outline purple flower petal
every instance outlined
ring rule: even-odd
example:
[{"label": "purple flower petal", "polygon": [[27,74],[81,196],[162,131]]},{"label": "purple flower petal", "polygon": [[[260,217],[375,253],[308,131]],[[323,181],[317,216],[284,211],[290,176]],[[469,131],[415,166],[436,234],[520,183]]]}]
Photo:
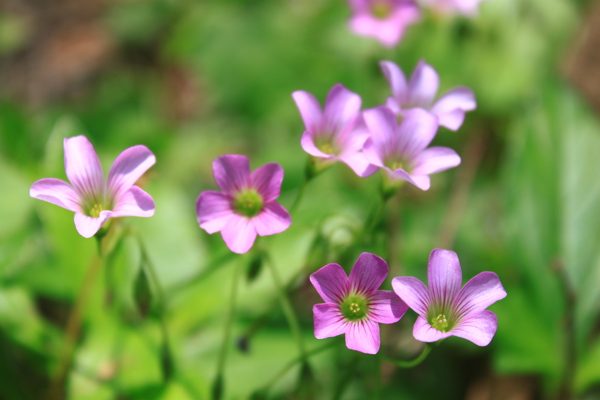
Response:
[{"label": "purple flower petal", "polygon": [[118,201],[120,195],[128,191],[135,183],[156,161],[154,154],[145,146],[141,145],[137,145],[129,148],[119,154],[111,166],[108,176],[108,189],[114,199]]},{"label": "purple flower petal", "polygon": [[493,272],[486,271],[477,275],[467,282],[459,292],[455,301],[455,305],[457,309],[458,317],[467,319],[471,316],[479,313],[495,302],[504,298],[507,294],[501,283],[497,274]]},{"label": "purple flower petal", "polygon": [[356,94],[348,90],[341,84],[337,84],[329,91],[324,108],[324,117],[323,125],[320,130],[330,133],[341,133],[343,129],[348,129],[348,125],[355,122],[360,111],[361,105],[361,98]]},{"label": "purple flower petal", "polygon": [[402,301],[393,291],[378,290],[370,297],[369,304],[369,319],[370,319],[378,323],[383,323],[387,324],[394,323],[400,320],[407,310],[408,308],[407,304]]},{"label": "purple flower petal", "polygon": [[428,263],[428,281],[431,298],[431,301],[441,304],[451,305],[459,291],[462,283],[462,273],[458,258],[455,252],[447,250],[438,249],[434,249],[431,253]]},{"label": "purple flower petal", "polygon": [[411,77],[409,84],[410,99],[409,102],[413,107],[429,108],[433,101],[437,92],[439,84],[439,78],[437,72],[432,67],[421,60],[417,65]]},{"label": "purple flower petal", "polygon": [[262,236],[272,235],[283,232],[290,226],[292,221],[289,212],[279,204],[275,202],[272,202],[265,205],[259,214],[251,220],[257,233]]},{"label": "purple flower petal", "polygon": [[346,320],[341,313],[338,305],[330,303],[324,303],[320,304],[313,305],[314,323],[314,332],[316,339],[322,339],[337,336],[347,332],[349,323]]},{"label": "purple flower petal", "polygon": [[308,131],[305,131],[301,138],[301,147],[310,155],[315,156],[313,157],[327,158],[334,157],[331,155],[323,152],[317,148],[314,142],[314,135]]},{"label": "purple flower petal", "polygon": [[250,179],[252,187],[256,189],[263,199],[263,202],[268,203],[278,198],[280,194],[280,190],[284,175],[284,171],[280,165],[276,163],[269,163],[260,167],[251,173]]},{"label": "purple flower petal", "polygon": [[349,280],[344,270],[340,265],[332,263],[321,268],[315,272],[310,276],[310,280],[313,285],[323,300],[328,303],[340,303],[348,292],[350,285]]},{"label": "purple flower petal", "polygon": [[404,113],[404,118],[398,129],[399,145],[399,149],[401,153],[410,159],[414,158],[420,154],[431,142],[435,136],[438,126],[436,117],[432,114],[422,109],[410,109]]},{"label": "purple flower petal", "polygon": [[87,201],[101,201],[104,193],[104,180],[101,165],[93,146],[85,136],[78,136],[64,139],[64,157],[66,174],[69,180],[77,192]]},{"label": "purple flower petal", "polygon": [[349,281],[352,289],[362,293],[369,294],[377,290],[387,276],[389,269],[386,262],[380,257],[374,254],[365,252],[360,255],[353,267],[349,277]]},{"label": "purple flower petal", "polygon": [[118,201],[113,210],[112,218],[128,216],[147,217],[153,216],[155,211],[155,205],[151,196],[143,190],[136,186],[132,186],[129,190],[121,194]]},{"label": "purple flower petal", "polygon": [[380,158],[384,158],[383,151],[393,142],[397,142],[398,133],[397,132],[398,121],[396,116],[388,107],[381,106],[364,111],[363,115],[366,125],[371,133],[371,137]]},{"label": "purple flower petal", "polygon": [[376,354],[380,347],[380,334],[379,325],[375,322],[367,319],[359,322],[350,323],[345,337],[346,341],[346,345],[349,349],[358,351],[369,354]]},{"label": "purple flower petal", "polygon": [[455,151],[449,148],[443,147],[432,147],[426,149],[415,158],[413,169],[411,173],[415,175],[427,175],[439,172],[460,165],[461,159]]},{"label": "purple flower petal", "polygon": [[[369,138],[365,143],[363,150],[363,154],[368,162],[373,165],[380,168],[384,167],[382,156],[380,156],[380,152],[383,152],[375,143],[373,139]],[[382,147],[384,146],[379,146]]]},{"label": "purple flower petal", "polygon": [[392,279],[392,286],[396,295],[401,299],[414,311],[421,316],[426,317],[429,303],[430,303],[430,296],[427,287],[419,279],[412,277],[397,277]]},{"label": "purple flower petal", "polygon": [[428,190],[430,187],[430,178],[426,175],[420,175],[410,174],[402,168],[399,168],[393,171],[385,166],[385,171],[391,178],[396,179],[402,179],[412,184],[422,190]]},{"label": "purple flower petal", "polygon": [[391,88],[392,93],[396,100],[400,102],[404,102],[407,94],[408,86],[407,81],[404,74],[400,68],[394,63],[390,61],[381,61],[380,66]]},{"label": "purple flower petal", "polygon": [[30,195],[31,197],[43,200],[59,206],[68,210],[76,212],[81,212],[81,208],[80,205],[81,199],[78,193],[74,190],[72,186],[62,180],[53,178],[44,178],[33,183],[30,189]]},{"label": "purple flower petal", "polygon": [[74,220],[76,228],[79,234],[85,238],[89,238],[95,235],[102,226],[112,215],[112,211],[101,211],[98,218],[90,217],[81,213],[75,213]]},{"label": "purple flower petal", "polygon": [[476,103],[474,94],[471,89],[464,87],[460,87],[452,90],[443,95],[432,107],[431,112],[438,116],[439,124],[447,128],[455,131],[462,125],[466,111],[470,111],[476,109]]},{"label": "purple flower petal", "polygon": [[214,191],[206,191],[201,193],[196,202],[196,209],[198,222],[201,228],[205,230],[210,234],[217,232],[222,230],[233,215],[233,211],[231,207],[231,200],[229,196],[223,193]]},{"label": "purple flower petal", "polygon": [[225,225],[221,231],[222,236],[226,244],[231,251],[240,254],[246,253],[252,246],[256,237],[256,232],[252,223],[249,219],[233,214]]},{"label": "purple flower petal", "polygon": [[339,158],[346,164],[360,177],[367,177],[371,175],[377,171],[378,167],[370,163],[362,152],[358,152],[354,153],[347,153]]},{"label": "purple flower petal", "polygon": [[310,93],[303,91],[294,91],[292,96],[298,108],[304,122],[307,131],[313,133],[318,130],[322,119],[322,114],[318,100]]},{"label": "purple flower petal", "polygon": [[486,310],[472,317],[462,321],[450,333],[455,336],[463,338],[468,340],[479,346],[487,346],[491,341],[497,329],[497,318],[495,314],[488,310]]},{"label": "purple flower petal", "polygon": [[216,183],[222,191],[228,194],[234,194],[242,189],[248,187],[250,176],[250,167],[248,157],[241,155],[223,155],[214,160],[213,165],[213,171]]},{"label": "purple flower petal", "polygon": [[416,340],[423,342],[435,342],[444,339],[453,335],[452,331],[450,332],[442,332],[434,328],[427,323],[426,319],[421,316],[419,316],[413,328],[413,335]]}]

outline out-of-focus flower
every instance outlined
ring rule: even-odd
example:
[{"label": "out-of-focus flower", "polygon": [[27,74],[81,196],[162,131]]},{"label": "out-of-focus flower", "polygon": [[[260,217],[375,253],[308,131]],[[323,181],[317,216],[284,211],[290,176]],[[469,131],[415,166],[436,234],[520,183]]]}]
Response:
[{"label": "out-of-focus flower", "polygon": [[453,14],[457,13],[462,14],[469,17],[472,17],[476,15],[478,11],[478,5],[484,0],[420,0],[421,4],[425,6],[429,7],[435,10],[440,13],[447,14]]},{"label": "out-of-focus flower", "polygon": [[216,183],[222,191],[206,191],[201,193],[197,200],[196,207],[197,217],[200,227],[210,234],[220,231],[225,242],[231,251],[238,253],[245,253],[252,247],[257,234],[261,236],[271,235],[285,231],[291,225],[291,217],[287,210],[274,200],[279,197],[284,173],[280,165],[276,163],[268,163],[257,169],[251,173],[248,157],[241,155],[223,155],[213,161],[213,171]]},{"label": "out-of-focus flower", "polygon": [[59,179],[45,178],[35,182],[30,189],[30,196],[46,201],[75,212],[74,219],[77,231],[84,237],[88,238],[94,236],[108,219],[127,216],[149,217],[154,214],[155,206],[152,196],[133,184],[156,162],[155,155],[144,145],[133,146],[120,153],[111,166],[107,182],[105,182],[99,159],[92,144],[84,135],[64,139],[64,158],[66,174],[71,184]]},{"label": "out-of-focus flower", "polygon": [[416,109],[405,112],[404,117],[399,126],[397,116],[387,107],[382,106],[364,111],[364,118],[371,135],[364,145],[364,153],[370,163],[383,169],[387,177],[394,181],[405,180],[423,190],[428,190],[430,186],[430,180],[429,175],[459,165],[461,160],[454,150],[444,147],[434,147],[426,148],[435,136],[437,128],[436,118],[430,113],[422,109]]},{"label": "out-of-focus flower", "polygon": [[349,349],[371,354],[377,353],[380,346],[380,338],[379,323],[389,324],[397,322],[405,313],[409,307],[391,291],[377,290],[388,274],[388,267],[386,262],[376,255],[369,253],[362,253],[356,262],[348,278],[341,265],[335,264],[328,264],[317,271],[310,276],[310,281],[325,302],[313,306],[314,320],[314,331],[316,339],[321,339],[345,334],[346,345]]},{"label": "out-of-focus flower", "polygon": [[428,279],[429,289],[419,280],[413,277],[397,277],[392,280],[392,285],[395,293],[415,311],[419,316],[414,326],[413,333],[415,339],[424,342],[434,342],[452,336],[464,338],[480,346],[485,346],[489,344],[497,329],[497,317],[493,312],[484,309],[507,295],[496,273],[490,272],[482,272],[471,279],[461,289],[462,273],[458,258],[455,252],[447,250],[434,249],[430,256],[428,264]]},{"label": "out-of-focus flower", "polygon": [[301,138],[301,146],[308,154],[321,160],[326,165],[338,161],[346,163],[357,175],[364,177],[373,173],[377,170],[369,165],[361,151],[364,143],[369,135],[362,123],[360,111],[361,105],[361,98],[356,94],[348,90],[341,84],[336,84],[329,92],[322,112],[319,102],[313,95],[305,91],[296,91],[292,93],[305,125],[306,129]]},{"label": "out-of-focus flower", "polygon": [[373,37],[389,48],[398,44],[408,26],[417,22],[420,20],[421,13],[419,8],[415,2],[411,0],[348,0],[353,13],[349,23],[352,30],[359,35]]},{"label": "out-of-focus flower", "polygon": [[440,125],[452,130],[457,130],[463,123],[466,111],[470,111],[476,108],[475,98],[472,90],[466,87],[457,87],[447,92],[434,102],[438,90],[439,82],[438,74],[432,67],[421,60],[417,65],[409,81],[407,81],[401,69],[394,63],[390,61],[382,61],[380,65],[384,74],[390,85],[393,96],[388,98],[387,105],[396,113],[400,115],[413,108],[422,108],[428,110],[436,116]]}]

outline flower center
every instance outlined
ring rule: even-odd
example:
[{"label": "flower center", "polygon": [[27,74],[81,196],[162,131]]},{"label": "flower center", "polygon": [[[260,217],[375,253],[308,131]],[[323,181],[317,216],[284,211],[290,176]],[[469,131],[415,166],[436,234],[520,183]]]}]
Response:
[{"label": "flower center", "polygon": [[255,189],[245,189],[238,193],[235,197],[233,206],[235,213],[243,215],[247,217],[253,217],[257,215],[262,211],[264,204],[262,197]]},{"label": "flower center", "polygon": [[324,153],[329,155],[336,154],[337,150],[336,146],[334,144],[330,135],[325,135],[322,137],[318,138],[315,142],[316,147],[321,151]]},{"label": "flower center", "polygon": [[401,168],[405,170],[407,170],[407,164],[408,164],[405,160],[395,157],[389,157],[385,162],[384,164],[393,171],[394,171]]},{"label": "flower center", "polygon": [[103,206],[100,204],[96,203],[88,210],[88,214],[90,217],[97,218],[99,217],[101,212],[105,210]]},{"label": "flower center", "polygon": [[341,310],[342,314],[347,320],[352,321],[358,321],[363,319],[367,316],[369,308],[368,302],[363,296],[355,295],[350,295],[344,299],[341,305]]},{"label": "flower center", "polygon": [[444,314],[438,314],[438,315],[430,320],[430,324],[431,326],[439,331],[444,332],[448,332],[449,325],[450,325],[447,318]]},{"label": "flower center", "polygon": [[383,19],[381,20],[388,18],[392,12],[392,6],[386,1],[374,1],[371,8],[371,11],[374,17],[378,19]]}]

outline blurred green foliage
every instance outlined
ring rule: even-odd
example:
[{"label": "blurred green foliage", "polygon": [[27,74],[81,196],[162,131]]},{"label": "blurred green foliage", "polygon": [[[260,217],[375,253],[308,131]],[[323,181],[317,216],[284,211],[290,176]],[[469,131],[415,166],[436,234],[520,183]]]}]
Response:
[{"label": "blurred green foliage", "polygon": [[[246,342],[243,351],[232,342],[223,380],[223,399],[245,399],[258,392],[299,352],[277,301],[270,274],[258,267],[255,254],[231,256],[218,234],[209,236],[197,226],[194,205],[199,192],[216,188],[211,171],[212,160],[223,153],[249,154],[253,169],[267,162],[279,162],[286,172],[280,202],[289,208],[302,182],[306,157],[299,144],[303,126],[290,93],[301,88],[315,94],[321,101],[338,81],[362,96],[364,108],[382,104],[390,91],[377,63],[384,59],[396,61],[408,75],[422,57],[439,71],[442,91],[461,84],[473,88],[479,104],[456,134],[442,129],[434,143],[455,148],[465,161],[459,168],[433,176],[432,189],[426,192],[407,186],[387,207],[381,232],[362,248],[347,248],[375,200],[379,177],[359,179],[344,165],[337,165],[309,183],[290,230],[264,240],[284,281],[290,283],[306,346],[311,350],[322,344],[312,336],[312,305],[321,301],[306,280],[307,274],[332,261],[349,268],[362,251],[376,252],[390,263],[391,276],[410,275],[425,280],[428,255],[435,246],[448,245],[459,254],[465,280],[484,270],[497,271],[509,295],[491,308],[499,317],[499,329],[490,347],[480,348],[459,339],[449,339],[420,366],[408,372],[381,365],[382,383],[376,377],[378,358],[348,351],[341,343],[312,358],[310,367],[296,365],[269,389],[268,398],[369,398],[376,391],[381,399],[417,399],[434,398],[463,399],[487,382],[522,375],[532,384],[522,389],[522,396],[556,398],[570,389],[578,396],[597,394],[600,383],[600,249],[600,180],[600,125],[597,118],[557,72],[587,6],[567,0],[487,0],[475,19],[426,15],[421,23],[411,27],[398,49],[384,49],[371,39],[354,36],[347,28],[349,13],[344,1],[139,0],[111,3],[99,19],[116,45],[113,59],[82,84],[82,94],[31,105],[7,91],[0,103],[0,374],[0,399],[42,399],[58,366],[65,335],[65,324],[97,244],[76,234],[71,212],[27,197],[30,184],[44,177],[64,178],[62,138],[84,133],[94,144],[106,169],[123,148],[145,143],[157,155],[157,163],[144,178],[144,188],[156,201],[156,215],[150,219],[126,218],[123,229],[139,233],[156,268],[160,289],[140,273],[144,257],[136,240],[127,235],[117,244],[91,294],[67,387],[68,399],[207,399],[213,383],[228,303],[230,282],[235,265],[251,266],[251,279],[241,279],[233,327],[233,338],[240,339],[265,314],[265,320]],[[35,45],[28,19],[4,14],[0,18],[0,56],[10,60]],[[409,358],[419,349],[411,334],[414,315],[410,313],[399,323],[382,329],[382,351]],[[152,309],[157,289],[164,292],[168,345],[162,330],[160,313]],[[142,302],[150,307],[146,319],[137,310]],[[166,344],[175,358],[165,361]]]}]

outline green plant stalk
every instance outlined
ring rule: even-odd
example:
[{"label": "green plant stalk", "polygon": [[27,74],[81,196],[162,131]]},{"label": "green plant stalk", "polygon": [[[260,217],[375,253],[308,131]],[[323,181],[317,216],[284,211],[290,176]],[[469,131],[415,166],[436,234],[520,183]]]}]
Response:
[{"label": "green plant stalk", "polygon": [[231,331],[235,307],[237,291],[238,276],[240,268],[239,263],[234,265],[234,268],[231,285],[230,302],[225,324],[223,341],[221,347],[217,364],[217,372],[216,379],[220,379],[223,375],[231,334]]},{"label": "green plant stalk", "polygon": [[[435,343],[427,343],[422,352],[417,357],[412,360],[407,361],[399,360],[383,355],[383,359],[401,368],[410,368],[414,367],[418,365],[425,360],[433,347]],[[438,343],[440,342],[435,342]]]},{"label": "green plant stalk", "polygon": [[271,256],[267,254],[265,258],[266,262],[269,266],[280,300],[282,308],[296,339],[300,355],[302,360],[306,361],[306,350],[302,338],[299,322],[295,312],[287,295],[287,290],[283,286],[277,270]]}]

